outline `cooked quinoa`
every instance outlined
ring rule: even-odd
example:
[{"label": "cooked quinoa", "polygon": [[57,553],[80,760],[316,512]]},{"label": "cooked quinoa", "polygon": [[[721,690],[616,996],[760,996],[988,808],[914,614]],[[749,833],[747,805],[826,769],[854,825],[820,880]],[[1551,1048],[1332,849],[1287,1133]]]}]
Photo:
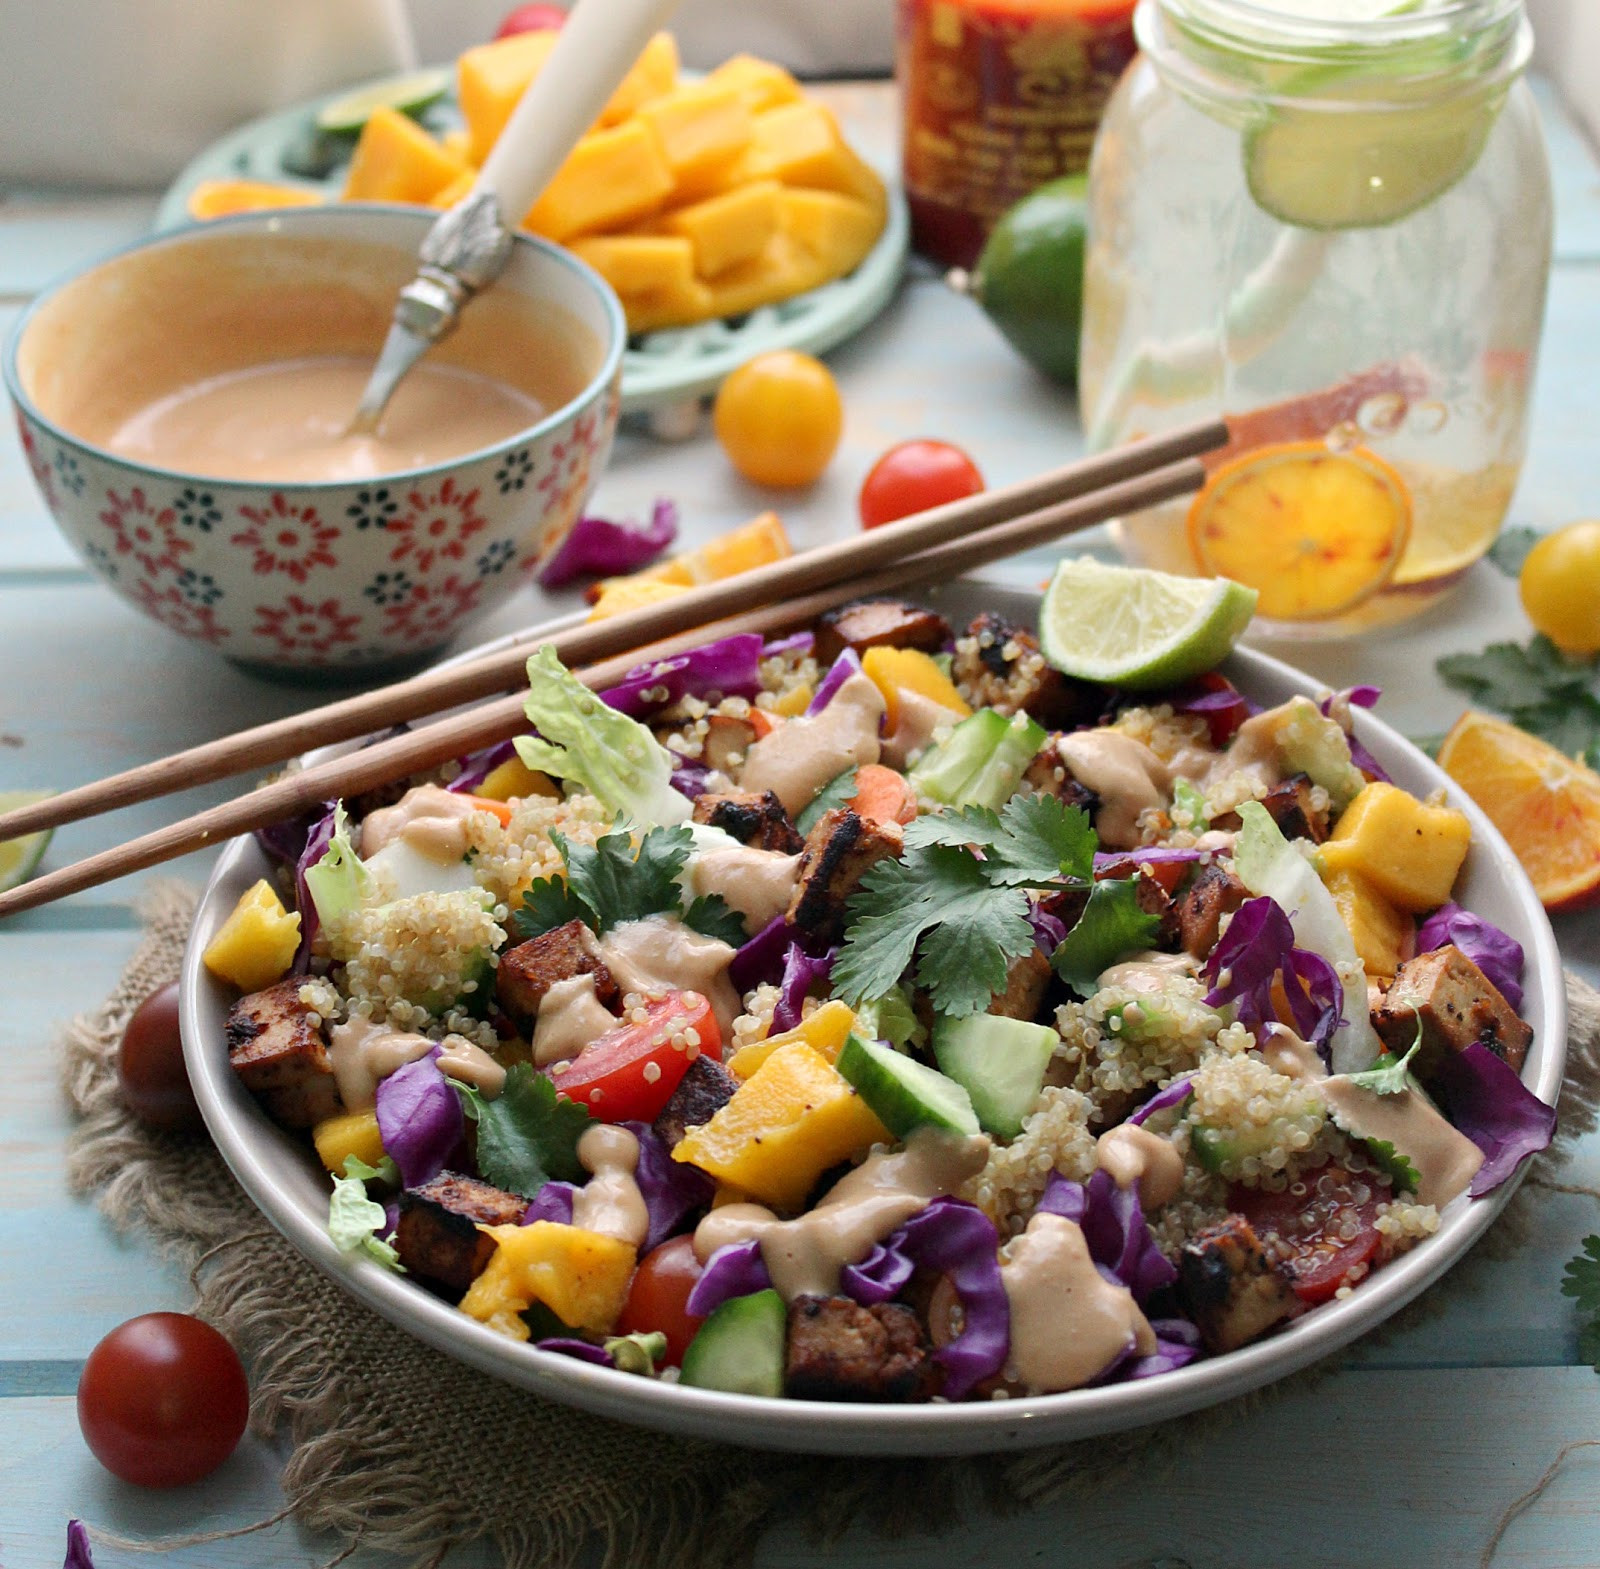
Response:
[{"label": "cooked quinoa", "polygon": [[963,1189],[960,1196],[977,1205],[992,1220],[1003,1236],[1022,1232],[1053,1172],[1084,1182],[1097,1166],[1095,1139],[1088,1126],[1091,1104],[1087,1096],[1073,1089],[1047,1086],[1041,1093],[1035,1109],[1024,1121],[1022,1132],[1008,1144],[995,1143],[982,1170]]},{"label": "cooked quinoa", "polygon": [[443,1004],[491,984],[494,956],[504,939],[505,906],[485,907],[481,895],[469,891],[443,894],[423,893],[396,900],[375,909],[356,911],[341,925],[335,939],[338,951],[348,954],[343,974],[351,1011],[406,1030],[420,1027]]},{"label": "cooked quinoa", "polygon": [[1324,1104],[1313,1086],[1278,1073],[1251,1051],[1209,1054],[1189,1078],[1192,1096],[1186,1121],[1192,1147],[1198,1130],[1204,1130],[1216,1169],[1226,1179],[1280,1191],[1297,1171],[1327,1162],[1330,1153],[1323,1135],[1328,1122]]}]

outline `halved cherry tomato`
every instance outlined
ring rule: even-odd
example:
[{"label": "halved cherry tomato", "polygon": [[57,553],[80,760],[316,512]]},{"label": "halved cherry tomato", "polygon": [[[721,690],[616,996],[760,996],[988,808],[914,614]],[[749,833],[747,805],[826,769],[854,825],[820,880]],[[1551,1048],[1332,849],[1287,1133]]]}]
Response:
[{"label": "halved cherry tomato", "polygon": [[687,1312],[687,1299],[704,1270],[695,1253],[692,1236],[685,1235],[669,1239],[651,1252],[639,1263],[617,1326],[617,1334],[660,1332],[667,1337],[667,1350],[663,1360],[670,1365],[679,1365],[685,1350],[705,1319]]},{"label": "halved cherry tomato", "polygon": [[720,1027],[707,999],[697,991],[670,992],[645,1004],[643,1022],[627,1022],[597,1038],[553,1076],[557,1091],[566,1098],[585,1103],[596,1120],[612,1123],[634,1120],[651,1121],[660,1113],[695,1057],[704,1054],[721,1061]]},{"label": "halved cherry tomato", "polygon": [[1309,1305],[1330,1300],[1342,1284],[1354,1284],[1366,1273],[1383,1240],[1375,1225],[1379,1206],[1392,1198],[1388,1183],[1370,1173],[1359,1173],[1331,1165],[1307,1172],[1281,1193],[1235,1185],[1229,1192],[1229,1207],[1244,1215],[1270,1250],[1274,1237],[1283,1251],[1279,1261],[1289,1274],[1296,1294]]},{"label": "halved cherry tomato", "polygon": [[862,484],[858,505],[862,526],[869,529],[980,492],[985,488],[983,476],[971,459],[960,449],[946,442],[914,439],[889,448],[877,461]]},{"label": "halved cherry tomato", "polygon": [[136,1317],[113,1330],[90,1352],[77,1391],[77,1415],[85,1440],[97,1459],[118,1478],[142,1487],[169,1487],[192,1483],[211,1473],[232,1453],[245,1429],[249,1404],[248,1384],[241,1361],[229,1341],[203,1320],[182,1313],[158,1312]]},{"label": "halved cherry tomato", "polygon": [[563,27],[566,19],[566,10],[558,5],[544,3],[532,3],[517,5],[504,17],[494,36],[496,41],[519,33],[558,30]]}]

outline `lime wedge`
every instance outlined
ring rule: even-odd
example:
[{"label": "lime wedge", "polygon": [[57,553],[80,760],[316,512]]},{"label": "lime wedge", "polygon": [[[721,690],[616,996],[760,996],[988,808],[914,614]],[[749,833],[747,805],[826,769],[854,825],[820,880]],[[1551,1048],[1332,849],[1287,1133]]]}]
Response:
[{"label": "lime wedge", "polygon": [[1152,688],[1179,683],[1212,668],[1230,652],[1252,617],[1257,592],[1227,579],[1188,578],[1146,569],[1108,565],[1091,558],[1066,558],[1059,564],[1044,597],[1040,613],[1040,643],[1051,665],[1079,679],[1134,688]]},{"label": "lime wedge", "polygon": [[[46,829],[17,839],[0,842],[0,892],[8,891],[26,881],[36,869],[52,836],[53,830]],[[33,804],[55,792],[46,790],[0,791],[0,814]]]},{"label": "lime wedge", "polygon": [[389,77],[363,86],[323,106],[316,114],[315,123],[318,130],[331,134],[352,135],[360,131],[375,110],[386,107],[408,115],[417,115],[443,97],[450,85],[451,72],[444,68],[434,68]]}]

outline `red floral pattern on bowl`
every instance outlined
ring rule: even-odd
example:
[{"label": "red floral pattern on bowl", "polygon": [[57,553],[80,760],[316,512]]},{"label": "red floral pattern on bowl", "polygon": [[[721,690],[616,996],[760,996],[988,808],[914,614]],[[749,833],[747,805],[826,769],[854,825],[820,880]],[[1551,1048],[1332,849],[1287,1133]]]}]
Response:
[{"label": "red floral pattern on bowl", "polygon": [[[237,482],[146,467],[81,440],[45,418],[25,393],[16,366],[28,319],[13,338],[5,367],[29,471],[62,532],[113,590],[162,625],[245,663],[301,671],[354,672],[439,650],[470,621],[515,594],[575,523],[607,459],[618,418],[623,321],[614,296],[595,274],[562,251],[523,235],[502,283],[555,301],[578,318],[600,344],[598,371],[578,397],[527,432],[476,454],[421,471],[320,485]],[[314,225],[313,234],[386,240],[413,252],[432,215],[399,209],[305,210],[306,214],[247,215],[206,226]],[[153,245],[193,244],[192,230],[144,242]]]}]

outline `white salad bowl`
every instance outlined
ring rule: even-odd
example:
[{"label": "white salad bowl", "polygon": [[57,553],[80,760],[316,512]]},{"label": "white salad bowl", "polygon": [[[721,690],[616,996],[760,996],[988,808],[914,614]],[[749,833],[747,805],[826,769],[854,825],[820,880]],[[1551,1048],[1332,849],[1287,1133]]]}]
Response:
[{"label": "white salad bowl", "polygon": [[[182,1032],[188,1070],[206,1123],[231,1170],[263,1213],[305,1256],[367,1306],[432,1345],[485,1372],[549,1398],[625,1422],[764,1449],[872,1455],[984,1453],[1084,1438],[1174,1418],[1268,1384],[1327,1356],[1383,1322],[1446,1272],[1485,1232],[1514,1192],[1520,1173],[1483,1198],[1460,1197],[1443,1211],[1438,1232],[1372,1275],[1346,1298],[1319,1306],[1269,1338],[1146,1380],[1021,1399],[910,1405],[848,1404],[732,1395],[631,1376],[509,1340],[374,1261],[341,1253],[327,1235],[328,1179],[308,1145],[273,1123],[234,1077],[224,1044],[224,1022],[233,994],[206,971],[199,957],[243,891],[269,871],[267,859],[251,838],[227,846],[201,901],[185,957],[181,986]],[[1418,749],[1370,713],[1355,713],[1356,733],[1400,785],[1421,797],[1439,789],[1472,822],[1473,842],[1456,895],[1463,905],[1509,932],[1526,950],[1524,1014],[1534,1033],[1522,1078],[1544,1102],[1555,1104],[1565,1067],[1565,997],[1556,940],[1535,892],[1510,849],[1478,808]],[[1248,696],[1267,706],[1320,688],[1312,678],[1264,655],[1241,649],[1221,668]],[[986,608],[1031,623],[1039,602],[1035,594],[965,580],[919,596],[961,621]]]}]

